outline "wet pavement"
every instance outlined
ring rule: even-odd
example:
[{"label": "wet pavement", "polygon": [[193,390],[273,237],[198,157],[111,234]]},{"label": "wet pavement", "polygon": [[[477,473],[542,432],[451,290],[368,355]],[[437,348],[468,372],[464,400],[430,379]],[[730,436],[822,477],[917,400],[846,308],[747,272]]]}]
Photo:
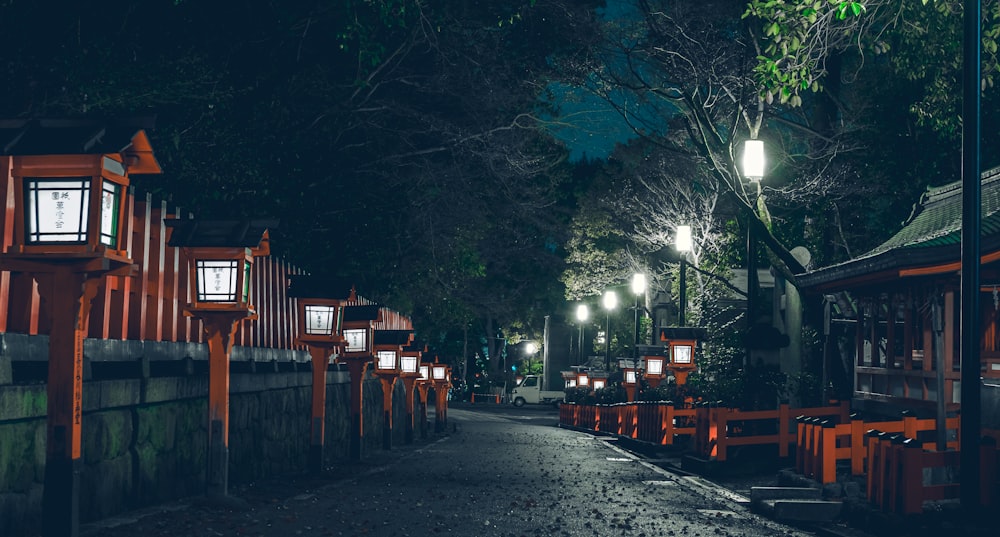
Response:
[{"label": "wet pavement", "polygon": [[457,405],[450,408],[448,432],[417,443],[367,455],[363,461],[338,465],[322,476],[298,475],[231,488],[234,501],[220,504],[193,498],[82,526],[82,536],[257,536],[434,536],[438,535],[523,537],[636,536],[803,536],[811,533],[785,526],[749,512],[740,496],[701,478],[669,472],[624,450],[615,441],[557,427],[558,413],[549,409]]}]

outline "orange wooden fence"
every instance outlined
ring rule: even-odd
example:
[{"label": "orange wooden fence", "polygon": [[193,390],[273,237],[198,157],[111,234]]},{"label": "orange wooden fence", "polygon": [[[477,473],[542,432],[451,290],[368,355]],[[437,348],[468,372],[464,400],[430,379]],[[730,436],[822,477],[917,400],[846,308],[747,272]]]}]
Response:
[{"label": "orange wooden fence", "polygon": [[[961,451],[927,451],[921,442],[901,434],[895,434],[883,431],[872,430],[866,433],[867,443],[866,471],[867,497],[872,504],[884,511],[906,514],[915,514],[923,512],[923,502],[959,498],[960,489],[958,479],[947,476],[957,476]],[[986,506],[992,505],[996,499],[998,488],[998,453],[995,440],[987,437],[980,445],[980,502]]]},{"label": "orange wooden fence", "polygon": [[[850,461],[851,474],[857,476],[864,475],[868,451],[866,443],[867,431],[875,429],[887,433],[902,433],[906,438],[917,439],[921,432],[936,431],[936,421],[932,419],[921,419],[911,416],[905,416],[902,420],[867,422],[853,415],[847,423],[836,423],[830,420],[800,417],[798,425],[798,450],[796,460],[796,471],[825,484],[836,482],[836,466],[838,461]],[[946,418],[946,429],[953,432],[946,446],[950,449],[959,449],[958,433],[959,427],[959,417]],[[924,442],[919,445],[925,449],[934,449],[935,442]]]},{"label": "orange wooden fence", "polygon": [[850,403],[843,402],[835,406],[791,409],[786,403],[775,410],[759,411],[743,411],[706,405],[695,408],[664,401],[660,402],[639,402],[596,405],[562,404],[560,408],[560,423],[569,426],[636,439],[661,445],[672,445],[679,436],[692,436],[694,453],[725,462],[729,447],[776,444],[779,457],[789,456],[791,446],[796,444],[798,431],[792,425],[791,415],[832,416],[846,421]]},{"label": "orange wooden fence", "polygon": [[791,409],[787,404],[781,404],[777,410],[747,411],[703,405],[697,409],[696,422],[696,449],[702,456],[725,462],[730,447],[752,445],[777,444],[779,457],[788,457],[791,447],[797,443],[797,432],[792,423],[792,416],[805,416],[814,417],[831,416],[846,422],[849,412],[849,402],[845,401],[833,406]]}]

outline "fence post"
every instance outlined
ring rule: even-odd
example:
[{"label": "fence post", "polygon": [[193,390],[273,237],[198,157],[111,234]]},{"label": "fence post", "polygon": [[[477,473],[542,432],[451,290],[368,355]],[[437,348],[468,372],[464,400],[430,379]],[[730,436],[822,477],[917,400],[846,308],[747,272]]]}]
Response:
[{"label": "fence post", "polygon": [[728,422],[730,408],[723,408],[715,407],[713,412],[714,416],[714,424],[716,443],[716,460],[720,461],[725,461],[727,456]]},{"label": "fence post", "polygon": [[923,489],[923,465],[922,458],[923,450],[919,442],[909,437],[902,442],[902,479],[900,483],[901,506],[903,514],[914,514],[922,512]]},{"label": "fence post", "polygon": [[804,475],[804,469],[806,452],[805,445],[805,434],[806,426],[804,421],[805,419],[804,415],[800,415],[795,418],[796,422],[796,453],[795,468],[797,473]]},{"label": "fence post", "polygon": [[832,483],[836,482],[836,424],[829,420],[823,420],[820,424],[821,441],[819,450],[820,454],[818,481],[824,484]]},{"label": "fence post", "polygon": [[878,489],[878,481],[876,477],[878,473],[878,447],[879,437],[883,432],[872,429],[866,432],[867,442],[866,469],[866,496],[873,504],[875,501],[875,493]]},{"label": "fence post", "polygon": [[856,476],[863,475],[865,471],[864,462],[866,454],[864,420],[857,414],[850,415],[851,434],[850,442],[851,458],[851,469],[852,475]]}]

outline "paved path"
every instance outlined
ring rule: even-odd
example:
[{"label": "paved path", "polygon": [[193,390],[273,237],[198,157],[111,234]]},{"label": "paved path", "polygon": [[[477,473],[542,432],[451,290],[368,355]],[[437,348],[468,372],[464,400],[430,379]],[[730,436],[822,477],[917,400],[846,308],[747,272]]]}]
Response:
[{"label": "paved path", "polygon": [[330,476],[300,476],[233,489],[233,494],[246,502],[242,510],[206,505],[199,501],[180,502],[83,528],[85,536],[131,537],[182,536],[426,536],[447,535],[492,537],[695,536],[797,536],[806,534],[751,514],[732,497],[706,481],[678,476],[641,461],[616,446],[614,441],[556,427],[556,412],[537,409],[463,407],[449,409],[449,433],[420,445],[399,447],[372,455],[360,463],[334,468]]}]

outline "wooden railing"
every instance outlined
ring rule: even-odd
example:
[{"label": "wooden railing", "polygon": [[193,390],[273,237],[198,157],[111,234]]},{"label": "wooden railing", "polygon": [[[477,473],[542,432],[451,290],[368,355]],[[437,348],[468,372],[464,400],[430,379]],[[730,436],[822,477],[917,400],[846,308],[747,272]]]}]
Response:
[{"label": "wooden railing", "polygon": [[[905,514],[917,514],[922,512],[924,502],[959,498],[960,486],[958,479],[947,477],[960,475],[955,469],[959,466],[961,451],[927,451],[921,442],[901,434],[873,430],[866,433],[867,443],[866,471],[867,497],[872,504],[884,511]],[[980,503],[985,506],[992,505],[996,499],[997,483],[998,453],[995,440],[988,437],[978,447],[980,451]]]},{"label": "wooden railing", "polygon": [[[936,419],[921,419],[911,416],[907,416],[900,420],[867,422],[853,415],[846,423],[837,423],[831,420],[801,417],[798,420],[796,468],[798,473],[815,479],[824,484],[837,482],[836,467],[838,461],[850,461],[851,474],[857,476],[863,475],[868,454],[866,442],[867,432],[874,429],[888,433],[902,433],[905,437],[915,439],[920,437],[922,432],[936,431]],[[951,432],[947,447],[955,450],[959,449],[958,433],[960,422],[958,416],[945,419],[946,430]],[[922,442],[921,446],[926,449],[933,449],[936,442]]]}]

